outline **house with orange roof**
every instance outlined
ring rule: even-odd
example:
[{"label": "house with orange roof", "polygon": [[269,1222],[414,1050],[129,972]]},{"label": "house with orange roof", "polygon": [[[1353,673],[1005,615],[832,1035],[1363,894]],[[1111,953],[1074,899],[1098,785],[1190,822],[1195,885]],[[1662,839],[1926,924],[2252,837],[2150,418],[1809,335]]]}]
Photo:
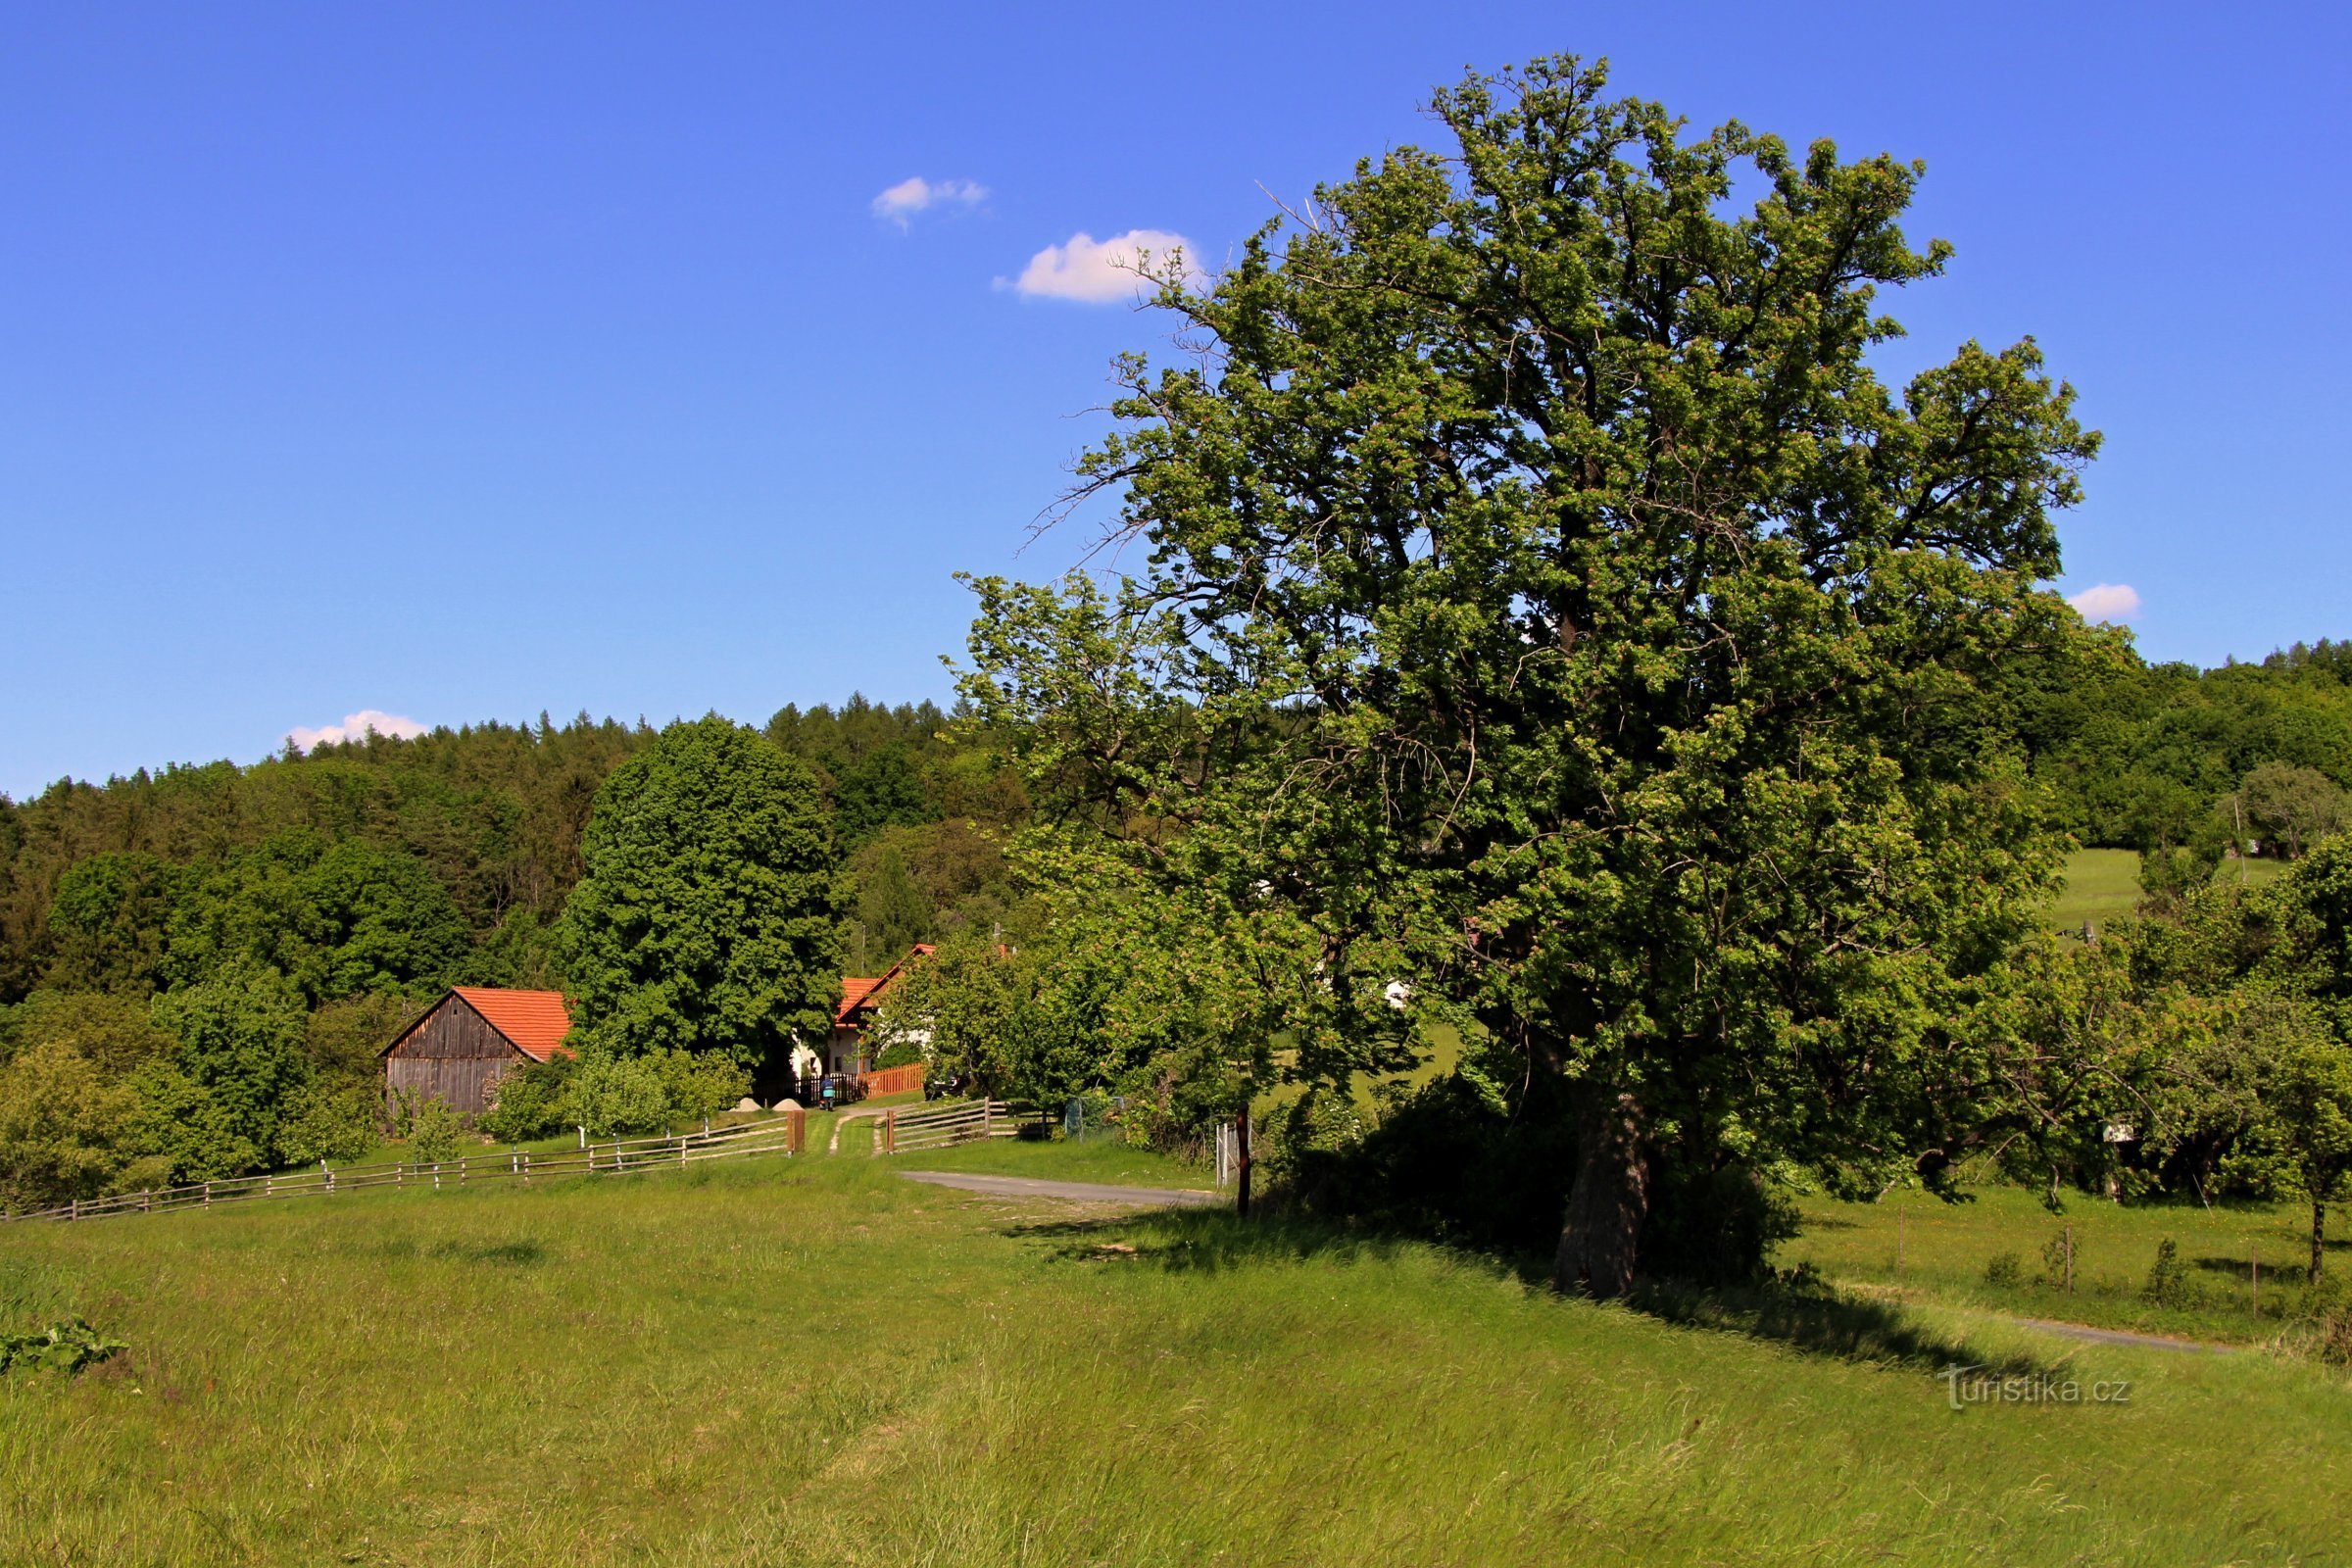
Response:
[{"label": "house with orange roof", "polygon": [[571,1024],[565,1000],[560,992],[457,986],[402,1031],[381,1053],[387,1099],[402,1093],[442,1100],[461,1115],[473,1116],[488,1106],[496,1080],[514,1067],[572,1054],[563,1043]]},{"label": "house with orange roof", "polygon": [[933,944],[916,944],[883,975],[876,977],[844,977],[830,1035],[820,1053],[804,1049],[796,1054],[796,1067],[805,1077],[824,1073],[865,1073],[879,1053],[871,1049],[871,1030],[893,988],[902,983],[912,966],[936,951]]}]

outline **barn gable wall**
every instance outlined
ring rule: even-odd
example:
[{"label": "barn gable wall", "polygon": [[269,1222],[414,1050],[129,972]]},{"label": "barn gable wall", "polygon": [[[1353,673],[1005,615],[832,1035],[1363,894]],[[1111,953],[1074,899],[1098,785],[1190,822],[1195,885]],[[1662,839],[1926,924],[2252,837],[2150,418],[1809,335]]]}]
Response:
[{"label": "barn gable wall", "polygon": [[451,994],[401,1036],[384,1054],[386,1097],[405,1091],[442,1100],[461,1115],[475,1115],[488,1105],[492,1086],[504,1072],[530,1059],[461,998]]}]

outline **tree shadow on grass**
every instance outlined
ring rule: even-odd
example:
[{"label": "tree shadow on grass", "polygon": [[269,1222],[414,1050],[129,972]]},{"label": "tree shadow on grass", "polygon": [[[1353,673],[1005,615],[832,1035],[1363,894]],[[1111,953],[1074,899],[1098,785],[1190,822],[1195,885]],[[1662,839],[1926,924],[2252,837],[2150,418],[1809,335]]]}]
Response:
[{"label": "tree shadow on grass", "polygon": [[[1515,1280],[1532,1294],[1550,1293],[1548,1259],[1531,1254],[1509,1254],[1452,1246],[1399,1231],[1353,1227],[1269,1216],[1245,1221],[1223,1210],[1170,1210],[1009,1225],[1000,1232],[1009,1238],[1045,1244],[1045,1256],[1054,1262],[1208,1274],[1272,1263],[1383,1261],[1408,1250],[1435,1250],[1477,1272]],[[1902,1365],[1936,1371],[1961,1363],[1999,1375],[2028,1375],[2049,1369],[2049,1363],[2025,1353],[1994,1355],[1919,1322],[1898,1303],[1852,1295],[1802,1277],[1737,1287],[1700,1287],[1669,1281],[1643,1280],[1624,1302],[1633,1312],[1681,1328],[1739,1335],[1809,1354],[1874,1365]]]},{"label": "tree shadow on grass", "polygon": [[500,1243],[472,1244],[450,1241],[438,1242],[425,1250],[425,1255],[433,1259],[516,1266],[534,1265],[546,1260],[546,1248],[536,1240],[526,1239]]}]

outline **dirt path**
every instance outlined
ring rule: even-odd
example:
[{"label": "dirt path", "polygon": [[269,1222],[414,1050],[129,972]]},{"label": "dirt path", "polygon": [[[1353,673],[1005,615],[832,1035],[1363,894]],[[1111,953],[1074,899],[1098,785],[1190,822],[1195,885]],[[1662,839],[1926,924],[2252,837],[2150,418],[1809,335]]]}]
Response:
[{"label": "dirt path", "polygon": [[2054,1320],[2006,1316],[2010,1323],[2095,1344],[2163,1349],[2184,1352],[2229,1353],[2236,1347],[2171,1337],[2105,1329]]},{"label": "dirt path", "polygon": [[1225,1202],[1224,1195],[1206,1191],[1124,1186],[992,1175],[915,1170],[899,1172],[907,1179],[997,1197],[1031,1197],[1140,1207],[1158,1206],[1209,1206]]}]

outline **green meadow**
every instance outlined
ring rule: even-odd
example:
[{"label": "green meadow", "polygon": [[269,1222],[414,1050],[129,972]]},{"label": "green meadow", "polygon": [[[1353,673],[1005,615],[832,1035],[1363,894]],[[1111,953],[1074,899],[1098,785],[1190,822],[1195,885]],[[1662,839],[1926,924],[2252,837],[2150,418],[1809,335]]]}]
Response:
[{"label": "green meadow", "polygon": [[[2340,1563],[2352,1464],[2352,1392],[2342,1371],[2252,1348],[2213,1355],[2074,1342],[2019,1327],[1966,1294],[1994,1231],[2036,1238],[2047,1217],[1990,1208],[1905,1219],[1905,1276],[1895,1281],[1880,1221],[1817,1208],[1806,1254],[1852,1291],[1762,1303],[1694,1298],[1645,1310],[1556,1298],[1500,1262],[1210,1211],[1134,1215],[983,1199],[899,1180],[892,1161],[836,1156],[459,1192],[378,1192],[177,1215],[0,1227],[0,1310],[10,1327],[78,1311],[133,1348],[88,1373],[0,1376],[0,1562],[132,1564],[1029,1564],[1712,1562]],[[1955,1360],[2103,1387],[2123,1399],[1953,1406],[1940,1369]],[[1087,1151],[1003,1145],[963,1159],[1064,1176]],[[2132,1233],[2090,1268],[2129,1274],[2145,1234]]]}]

